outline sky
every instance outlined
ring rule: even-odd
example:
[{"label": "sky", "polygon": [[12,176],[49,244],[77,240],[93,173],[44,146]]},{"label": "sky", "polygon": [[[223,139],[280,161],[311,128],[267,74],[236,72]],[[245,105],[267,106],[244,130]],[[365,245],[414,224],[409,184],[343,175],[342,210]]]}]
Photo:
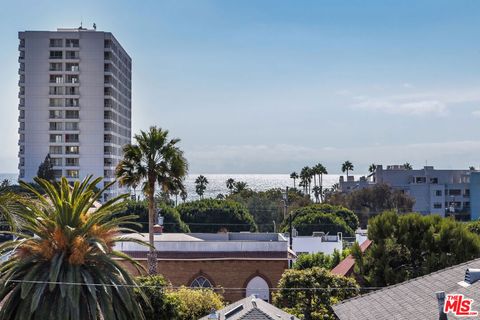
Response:
[{"label": "sky", "polygon": [[341,163],[348,159],[354,164],[356,173],[366,173],[369,164],[400,164],[407,162],[418,168],[426,164],[441,168],[466,168],[471,165],[480,167],[480,36],[480,1],[413,0],[409,1],[269,0],[216,1],[211,0],[101,1],[8,1],[0,0],[0,126],[3,135],[0,141],[0,172],[17,173],[18,131],[18,30],[54,30],[59,27],[91,27],[95,21],[98,30],[112,32],[133,59],[132,127],[134,134],[153,125],[169,130],[171,136],[180,138],[192,173],[287,173],[321,162],[332,173],[340,172]]}]

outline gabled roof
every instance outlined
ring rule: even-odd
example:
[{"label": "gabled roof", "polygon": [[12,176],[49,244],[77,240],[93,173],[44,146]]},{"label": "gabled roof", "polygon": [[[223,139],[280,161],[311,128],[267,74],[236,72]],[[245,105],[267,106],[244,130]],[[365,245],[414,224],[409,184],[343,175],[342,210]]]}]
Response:
[{"label": "gabled roof", "polygon": [[[342,276],[347,276],[351,275],[354,269],[355,264],[355,260],[352,255],[348,255],[345,259],[340,262],[335,268],[331,270],[331,273]],[[360,246],[362,253],[371,245],[372,241],[367,239]]]},{"label": "gabled roof", "polygon": [[[218,320],[299,320],[299,318],[289,314],[278,308],[260,299],[250,296],[229,305],[223,309],[216,311],[217,317]],[[198,320],[209,320],[209,316],[206,316]]]},{"label": "gabled roof", "polygon": [[[468,262],[464,263],[394,285],[344,301],[333,306],[335,313],[340,320],[347,320],[354,319],[359,320],[376,319],[374,320],[391,319],[438,319],[439,314],[437,298],[435,293],[439,291],[443,291],[447,294],[457,293],[474,300],[473,307],[475,311],[480,311],[480,280],[467,287],[457,284],[465,279],[465,272],[467,268],[480,268],[480,259],[476,259]],[[458,319],[451,314],[448,314],[448,319]]]}]

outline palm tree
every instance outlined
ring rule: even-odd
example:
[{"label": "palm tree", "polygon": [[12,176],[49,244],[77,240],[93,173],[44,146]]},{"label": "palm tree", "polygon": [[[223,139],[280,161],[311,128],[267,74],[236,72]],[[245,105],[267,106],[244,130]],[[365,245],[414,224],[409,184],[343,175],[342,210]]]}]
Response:
[{"label": "palm tree", "polygon": [[300,178],[299,177],[297,173],[296,172],[292,172],[290,175],[290,178],[293,179],[294,184],[294,188],[296,188],[296,179]]},{"label": "palm tree", "polygon": [[370,174],[373,174],[376,170],[376,164],[372,163],[369,167],[368,170]]},{"label": "palm tree", "polygon": [[230,178],[226,180],[226,186],[229,190],[231,194],[232,193],[234,188],[235,182],[236,181],[232,178]]},{"label": "palm tree", "polygon": [[342,172],[344,173],[346,172],[347,179],[348,181],[349,171],[353,171],[354,167],[352,163],[351,162],[347,160],[348,161],[345,161],[342,165]]},{"label": "palm tree", "polygon": [[206,177],[202,175],[199,175],[195,181],[196,187],[196,193],[201,197],[199,198],[203,199],[203,196],[206,189],[206,185],[209,183]]},{"label": "palm tree", "polygon": [[309,186],[311,183],[311,169],[307,166],[303,168],[302,169],[300,173],[300,177],[302,184],[304,188],[304,193],[305,195],[310,194],[309,190]]},{"label": "palm tree", "polygon": [[136,144],[128,144],[123,148],[124,154],[124,159],[120,161],[116,169],[116,173],[120,186],[126,186],[139,185],[143,183],[143,191],[146,195],[148,203],[149,231],[149,237],[150,251],[148,255],[149,274],[156,274],[157,265],[154,244],[154,228],[156,213],[154,196],[157,183],[163,192],[169,192],[175,188],[184,189],[183,182],[188,170],[188,164],[181,151],[177,145],[180,140],[175,138],[169,140],[168,135],[169,131],[153,126],[146,132],[142,131],[134,137]]},{"label": "palm tree", "polygon": [[406,170],[412,170],[413,168],[411,164],[407,162],[403,165]]},{"label": "palm tree", "polygon": [[319,163],[313,168],[315,168],[315,172],[319,175],[320,196],[323,203],[323,176],[324,174],[328,174],[328,172],[325,166],[324,166],[320,163]]},{"label": "palm tree", "polygon": [[239,181],[234,183],[234,193],[241,193],[243,191],[247,190],[248,186],[247,182]]},{"label": "palm tree", "polygon": [[469,170],[471,171],[475,171],[476,170],[474,166],[469,166]]},{"label": "palm tree", "polygon": [[[0,298],[2,305],[0,312],[0,319],[24,320],[43,319],[57,320],[64,319],[84,319],[88,320],[107,319],[144,319],[143,311],[135,299],[133,291],[137,286],[129,272],[123,268],[116,258],[128,261],[138,268],[139,264],[123,253],[114,250],[114,246],[117,241],[142,242],[129,236],[122,237],[122,231],[134,232],[127,226],[139,224],[132,222],[135,216],[120,216],[116,214],[124,209],[127,194],[113,198],[100,206],[97,201],[112,182],[98,192],[95,186],[101,182],[101,178],[92,180],[91,175],[81,182],[77,181],[71,187],[65,177],[57,184],[35,177],[35,181],[43,190],[44,196],[28,184],[20,182],[21,186],[33,194],[31,202],[23,202],[23,209],[16,213],[19,229],[25,233],[15,233],[19,238],[2,244],[0,253],[11,253],[10,258],[1,264],[1,275]],[[97,204],[96,210],[91,210]]]},{"label": "palm tree", "polygon": [[321,192],[322,190],[320,186],[314,186],[312,190],[314,194],[316,203],[319,203],[320,202],[320,198]]}]

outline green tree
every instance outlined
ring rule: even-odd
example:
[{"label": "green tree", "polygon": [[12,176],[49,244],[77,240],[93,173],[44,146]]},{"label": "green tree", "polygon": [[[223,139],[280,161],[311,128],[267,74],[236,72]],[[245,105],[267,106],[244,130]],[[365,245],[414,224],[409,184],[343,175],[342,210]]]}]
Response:
[{"label": "green tree", "polygon": [[341,169],[343,173],[346,173],[347,179],[348,181],[349,171],[354,171],[354,167],[353,164],[349,161],[347,159],[342,165]]},{"label": "green tree", "polygon": [[[89,177],[81,182],[77,181],[71,187],[65,177],[58,183],[53,183],[36,177],[35,181],[42,187],[42,194],[29,185],[21,182],[21,185],[35,195],[31,202],[23,202],[24,208],[17,213],[18,228],[26,233],[17,233],[18,239],[3,244],[1,248],[2,253],[13,252],[9,260],[1,264],[1,280],[4,285],[0,289],[1,304],[0,319],[18,320],[39,319],[127,319],[145,319],[141,307],[136,303],[133,292],[136,284],[129,274],[114,258],[121,258],[137,266],[140,265],[126,255],[113,249],[121,234],[131,222],[132,216],[111,218],[123,208],[126,195],[113,198],[92,212],[91,209],[94,203],[111,184],[98,192],[93,191],[102,180]],[[121,241],[138,241],[123,236]],[[62,282],[74,282],[82,285],[60,284]]]},{"label": "green tree", "polygon": [[480,253],[480,240],[478,236],[468,231],[466,225],[455,221],[450,218],[442,218],[436,215],[424,216],[417,214],[410,214],[400,215],[390,211],[370,219],[368,234],[373,243],[370,247],[361,257],[363,272],[359,275],[365,283],[375,286],[384,286],[393,284],[430,273],[438,270],[476,258]]},{"label": "green tree", "polygon": [[301,254],[298,256],[293,265],[293,269],[302,270],[309,269],[315,267],[320,267],[329,270],[333,269],[340,261],[348,255],[349,251],[347,250],[343,250],[342,253],[335,249],[332,255],[326,254],[322,252],[315,253]]},{"label": "green tree", "polygon": [[290,174],[290,178],[293,179],[294,184],[294,188],[296,188],[296,179],[300,178],[298,177],[300,176],[296,173],[298,172],[293,172]]},{"label": "green tree", "polygon": [[[173,233],[186,233],[190,232],[189,226],[182,221],[179,213],[177,209],[167,205],[163,203],[157,203],[157,207],[159,211],[160,215],[164,216],[164,232]],[[138,216],[136,221],[141,225],[137,227],[133,227],[136,231],[144,233],[148,231],[148,205],[147,201],[143,200],[139,201],[129,200],[126,203],[126,207],[121,213],[121,215],[134,215]]]},{"label": "green tree", "polygon": [[233,193],[233,190],[235,186],[235,180],[232,178],[230,178],[226,180],[226,186],[230,192],[230,194]]},{"label": "green tree", "polygon": [[238,203],[229,200],[203,199],[179,205],[177,208],[183,221],[187,224],[192,232],[215,233],[221,230],[227,230],[231,232],[250,231],[257,231],[258,228],[252,216],[248,211],[246,207]]},{"label": "green tree", "polygon": [[233,186],[234,190],[233,193],[240,193],[244,191],[249,190],[248,185],[246,182],[240,181],[236,181]]},{"label": "green tree", "polygon": [[[144,311],[145,317],[146,320],[164,320],[179,319],[179,311],[178,309],[179,301],[169,296],[167,293],[171,285],[162,275],[149,275],[151,276],[137,277],[136,280],[140,288],[135,289],[135,295],[138,303]],[[148,299],[144,299],[145,295]]]},{"label": "green tree", "polygon": [[320,186],[314,186],[312,189],[315,199],[316,204],[317,203],[320,203],[320,199],[321,191],[322,190]]},{"label": "green tree", "polygon": [[195,183],[196,192],[200,197],[202,200],[205,191],[208,184],[209,183],[207,178],[205,176],[201,175],[196,178]]},{"label": "green tree", "polygon": [[300,173],[301,184],[302,184],[305,196],[306,195],[310,195],[310,193],[309,188],[311,184],[311,180],[312,174],[311,176],[311,171],[310,167],[306,166],[307,167],[303,167]]},{"label": "green tree", "polygon": [[326,168],[323,164],[319,163],[316,165],[315,165],[314,169],[316,173],[319,177],[319,186],[320,188],[319,193],[321,201],[323,202],[323,176],[324,174],[328,174],[328,172]]},{"label": "green tree", "polygon": [[50,181],[54,181],[55,177],[53,169],[53,164],[51,160],[50,154],[47,154],[44,160],[39,166],[37,173],[37,176],[42,179],[44,179]]},{"label": "green tree", "polygon": [[[284,191],[278,188],[275,188],[264,191],[258,191],[246,190],[242,192],[229,195],[227,199],[241,203],[248,208],[248,210],[252,215],[261,232],[274,232],[274,224],[279,225],[281,224],[284,218],[285,212],[283,200],[283,193]],[[288,190],[288,211],[290,212],[295,209],[301,207],[311,204],[311,200],[307,197],[303,195],[301,191],[292,188]]]},{"label": "green tree", "polygon": [[184,287],[178,288],[180,289],[167,291],[167,297],[176,303],[176,312],[177,316],[173,319],[186,320],[198,319],[209,314],[212,309],[217,310],[222,309],[224,306],[222,296],[211,289],[193,289]]},{"label": "green tree", "polygon": [[412,170],[413,168],[411,164],[407,162],[403,165],[406,170]]},{"label": "green tree", "polygon": [[[293,220],[292,225],[296,228],[300,235],[311,235],[313,232],[320,231],[327,233],[335,234],[338,232],[342,232],[344,236],[354,236],[354,231],[358,228],[359,222],[357,216],[349,209],[339,206],[334,206],[327,204],[315,204],[300,208],[299,208],[291,212]],[[284,221],[283,229],[285,230],[288,227],[286,221]]]},{"label": "green tree", "polygon": [[142,131],[134,137],[136,144],[127,144],[124,148],[124,159],[120,161],[116,169],[116,174],[120,185],[125,186],[136,186],[143,183],[143,191],[146,195],[149,208],[149,238],[150,250],[148,257],[149,274],[155,274],[157,268],[156,255],[154,247],[154,235],[153,228],[156,214],[154,196],[157,183],[161,190],[165,192],[180,188],[187,173],[188,169],[188,164],[181,151],[177,145],[181,139],[168,139],[168,131],[153,126],[146,132]]},{"label": "green tree", "polygon": [[368,169],[368,172],[371,174],[375,173],[376,169],[376,164],[372,163],[372,165],[371,163]]},{"label": "green tree", "polygon": [[415,200],[408,195],[399,190],[392,189],[388,184],[375,184],[374,186],[353,191],[349,193],[343,193],[335,192],[328,195],[325,201],[330,204],[343,206],[352,209],[360,219],[363,226],[366,226],[368,218],[387,210],[395,210],[400,213],[404,213],[411,212]]},{"label": "green tree", "polygon": [[[334,275],[324,268],[315,267],[303,270],[287,269],[283,274],[278,285],[279,289],[273,296],[273,303],[287,312],[295,315],[304,320],[313,320],[336,319],[332,306],[340,301],[354,296],[359,293],[359,288],[354,279]],[[297,288],[303,288],[300,290],[294,290]]]}]

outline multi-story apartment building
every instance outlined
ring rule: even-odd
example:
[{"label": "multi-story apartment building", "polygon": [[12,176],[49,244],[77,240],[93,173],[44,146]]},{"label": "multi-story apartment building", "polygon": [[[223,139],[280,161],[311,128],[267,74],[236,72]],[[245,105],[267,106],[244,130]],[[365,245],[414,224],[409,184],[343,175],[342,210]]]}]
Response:
[{"label": "multi-story apartment building", "polygon": [[424,214],[453,215],[461,219],[476,219],[480,218],[480,172],[473,170],[442,170],[436,169],[432,166],[426,166],[421,169],[408,169],[401,165],[397,165],[387,166],[385,170],[382,165],[377,165],[375,172],[368,177],[362,177],[358,180],[354,180],[350,175],[346,181],[342,175],[339,182],[340,191],[345,192],[350,192],[358,189],[370,187],[376,184],[386,184],[397,190],[401,190],[415,200],[413,211]]},{"label": "multi-story apartment building", "polygon": [[[81,28],[75,29],[57,29],[57,31],[31,31],[19,32],[19,73],[20,77],[19,84],[19,178],[30,182],[37,174],[38,167],[49,153],[54,166],[54,173],[57,178],[63,176],[72,181],[91,175],[105,177],[104,184],[113,181],[115,168],[122,156],[122,146],[131,142],[131,58],[111,33]],[[115,184],[105,193],[104,198],[124,192]]]}]

